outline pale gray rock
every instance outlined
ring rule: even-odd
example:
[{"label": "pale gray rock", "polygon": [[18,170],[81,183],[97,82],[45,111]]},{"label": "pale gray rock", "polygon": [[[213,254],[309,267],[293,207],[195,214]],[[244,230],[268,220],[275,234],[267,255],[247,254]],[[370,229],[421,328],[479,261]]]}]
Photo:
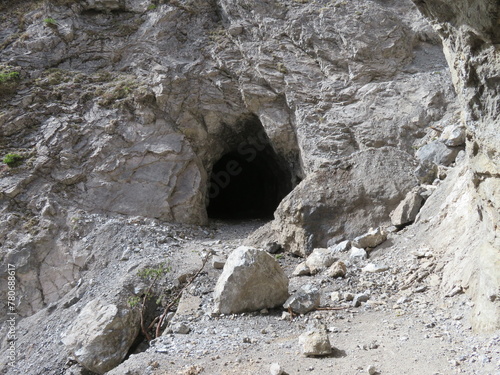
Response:
[{"label": "pale gray rock", "polygon": [[369,300],[369,296],[365,294],[361,293],[360,294],[356,294],[352,302],[353,307],[360,307],[363,302],[367,302]]},{"label": "pale gray rock", "polygon": [[309,283],[308,285],[303,286],[287,299],[283,306],[286,309],[290,308],[294,313],[301,314],[305,314],[310,311],[311,311],[320,306],[320,293],[319,289]]},{"label": "pale gray rock", "polygon": [[226,258],[222,256],[214,256],[212,259],[212,264],[213,268],[218,269],[223,269],[224,266],[226,262]]},{"label": "pale gray rock", "polygon": [[309,269],[311,274],[315,274],[327,268],[333,264],[338,258],[336,254],[334,253],[333,249],[327,248],[316,248],[307,258],[305,262],[306,265]]},{"label": "pale gray rock", "polygon": [[362,272],[373,273],[378,273],[386,271],[390,268],[389,267],[385,265],[378,265],[374,263],[370,263],[368,264],[362,268]]},{"label": "pale gray rock", "polygon": [[435,179],[436,179],[438,171],[438,166],[431,161],[422,161],[419,165],[414,172],[415,176],[421,184],[432,184]]},{"label": "pale gray rock", "polygon": [[[335,242],[343,240],[347,236],[353,236],[366,231],[374,225],[389,224],[388,218],[390,213],[416,183],[412,173],[414,163],[409,156],[389,148],[381,148],[362,151],[344,160],[334,163],[325,163],[324,167],[314,171],[303,180],[288,196],[284,198],[275,213],[275,220],[254,233],[249,242],[257,245],[269,241],[269,237],[274,237],[288,251],[301,256],[307,256],[316,248],[323,247],[330,241]],[[337,218],[349,216],[351,220],[341,220]],[[395,160],[389,164],[388,160]]]},{"label": "pale gray rock", "polygon": [[299,336],[299,343],[301,347],[301,352],[307,357],[323,356],[331,354],[333,350],[330,342],[326,328],[321,327],[313,330],[308,331],[304,333]]},{"label": "pale gray rock", "polygon": [[351,242],[350,240],[346,240],[332,246],[329,246],[329,248],[331,248],[333,253],[343,253],[349,251],[351,247]]},{"label": "pale gray rock", "polygon": [[352,242],[353,247],[364,248],[364,249],[369,248],[373,248],[379,245],[384,242],[387,238],[387,233],[380,227],[375,229],[371,229],[366,233],[353,239]]},{"label": "pale gray rock", "polygon": [[299,263],[294,270],[292,274],[294,276],[301,276],[310,275],[311,273],[311,272],[305,261],[300,263]]},{"label": "pale gray rock", "polygon": [[217,282],[214,292],[215,309],[220,313],[228,314],[249,311],[256,311],[281,305],[288,297],[288,279],[275,259],[265,251],[249,247],[241,246],[235,250],[229,255],[222,273]]},{"label": "pale gray rock", "polygon": [[173,324],[172,324],[170,328],[171,332],[179,334],[188,334],[191,330],[189,326],[186,323],[182,322],[177,322]]},{"label": "pale gray rock", "polygon": [[345,276],[347,272],[347,268],[345,264],[341,261],[337,261],[329,268],[327,269],[326,274],[328,276],[334,278],[340,277],[344,277]]},{"label": "pale gray rock", "polygon": [[447,146],[453,147],[456,146],[462,146],[465,142],[465,138],[466,134],[465,127],[458,125],[451,125],[445,127],[439,139]]},{"label": "pale gray rock", "polygon": [[350,259],[355,261],[364,260],[367,258],[367,252],[362,248],[354,247],[354,245],[351,249],[349,256],[349,260]]},{"label": "pale gray rock", "polygon": [[418,150],[415,155],[421,163],[429,162],[433,163],[437,165],[442,165],[447,166],[454,162],[457,155],[460,150],[459,148],[448,147],[444,143],[439,140],[435,140],[423,146]]},{"label": "pale gray rock", "polygon": [[87,369],[102,375],[120,364],[139,333],[139,323],[140,319],[138,310],[120,306],[97,299],[88,303],[82,310],[71,326],[62,336],[61,340],[78,362]]},{"label": "pale gray rock", "polygon": [[416,192],[409,192],[404,199],[396,208],[390,215],[392,224],[396,226],[401,226],[410,223],[414,221],[423,204],[424,200],[420,194]]},{"label": "pale gray rock", "polygon": [[270,375],[283,375],[284,373],[284,371],[280,365],[280,364],[275,362],[270,365]]}]

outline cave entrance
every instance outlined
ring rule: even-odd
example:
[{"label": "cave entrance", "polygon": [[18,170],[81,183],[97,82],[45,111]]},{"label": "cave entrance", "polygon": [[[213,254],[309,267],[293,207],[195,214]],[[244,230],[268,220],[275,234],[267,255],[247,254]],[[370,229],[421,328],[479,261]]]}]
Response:
[{"label": "cave entrance", "polygon": [[226,153],[213,165],[208,192],[209,203],[207,210],[209,218],[228,220],[255,219],[272,219],[274,212],[281,201],[292,189],[292,182],[291,173],[284,160],[278,156],[271,145],[263,127],[256,135],[249,136],[234,149]]}]

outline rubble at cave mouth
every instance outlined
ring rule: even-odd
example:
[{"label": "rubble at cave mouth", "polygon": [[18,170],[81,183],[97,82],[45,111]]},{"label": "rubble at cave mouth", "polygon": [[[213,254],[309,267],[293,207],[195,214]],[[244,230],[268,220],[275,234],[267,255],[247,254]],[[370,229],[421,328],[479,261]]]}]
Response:
[{"label": "rubble at cave mouth", "polygon": [[209,203],[207,210],[209,218],[227,220],[258,219],[272,219],[274,212],[283,198],[292,190],[291,174],[284,165],[270,144],[265,142],[246,143],[236,149],[225,154],[213,165],[208,191]]}]

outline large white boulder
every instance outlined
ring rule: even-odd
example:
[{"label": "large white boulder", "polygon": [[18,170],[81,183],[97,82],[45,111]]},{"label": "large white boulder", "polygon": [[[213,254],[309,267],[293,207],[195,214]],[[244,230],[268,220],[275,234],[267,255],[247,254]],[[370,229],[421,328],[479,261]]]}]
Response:
[{"label": "large white boulder", "polygon": [[88,303],[82,310],[71,326],[62,336],[62,341],[80,364],[89,370],[99,374],[103,374],[117,366],[122,362],[138,334],[140,327],[140,316],[138,311],[127,307],[120,307],[112,303],[108,303],[99,299],[95,299]]},{"label": "large white boulder", "polygon": [[250,247],[242,246],[232,252],[228,258],[214,291],[215,311],[226,314],[260,310],[266,308],[272,308],[283,304],[288,297],[288,279],[275,259],[265,251]]}]

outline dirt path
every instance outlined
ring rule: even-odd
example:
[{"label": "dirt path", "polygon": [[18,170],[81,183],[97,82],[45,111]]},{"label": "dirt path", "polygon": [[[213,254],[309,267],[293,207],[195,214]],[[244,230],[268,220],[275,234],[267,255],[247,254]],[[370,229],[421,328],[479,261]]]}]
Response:
[{"label": "dirt path", "polygon": [[[171,333],[154,340],[146,351],[132,356],[124,363],[108,374],[260,374],[270,374],[270,365],[277,362],[287,374],[346,374],[368,373],[368,367],[373,366],[381,374],[494,374],[500,371],[499,336],[482,337],[473,335],[467,322],[467,315],[471,307],[464,294],[445,299],[440,298],[432,275],[439,277],[438,266],[425,280],[408,288],[404,285],[413,272],[423,269],[433,262],[432,258],[418,259],[399,247],[400,238],[395,234],[381,249],[372,253],[370,258],[362,263],[350,266],[346,278],[333,280],[323,275],[292,277],[291,272],[302,259],[286,254],[276,257],[289,276],[291,291],[309,282],[322,288],[322,306],[344,306],[344,311],[315,311],[291,319],[282,319],[282,309],[271,310],[267,313],[250,313],[227,316],[213,316],[210,309],[213,288],[221,271],[207,265],[204,273],[184,295],[185,304],[178,313],[189,330],[188,334]],[[246,236],[263,223],[255,221],[247,223],[214,222],[207,237],[188,240],[178,248],[177,257],[185,259],[194,251],[209,251],[225,256],[242,243]],[[307,358],[301,354],[297,336],[319,322],[327,326],[331,343],[336,349],[331,356],[319,358]],[[352,303],[343,299],[334,302],[330,297],[333,292],[342,295],[361,292],[369,294],[370,300],[357,308],[352,307]],[[368,262],[388,265],[390,270],[375,274],[365,273],[360,270]]]}]

